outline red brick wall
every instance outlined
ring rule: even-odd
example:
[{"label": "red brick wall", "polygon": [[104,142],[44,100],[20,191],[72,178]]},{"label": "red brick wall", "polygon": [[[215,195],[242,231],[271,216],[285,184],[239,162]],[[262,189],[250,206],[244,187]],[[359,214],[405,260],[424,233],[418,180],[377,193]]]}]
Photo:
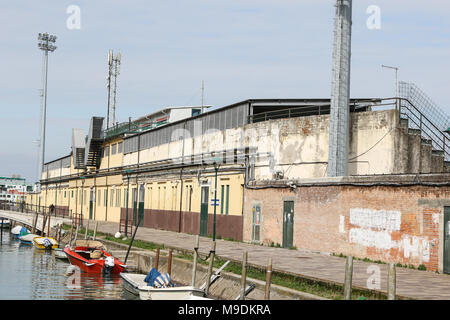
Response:
[{"label": "red brick wall", "polygon": [[[178,232],[180,227],[180,212],[171,210],[144,209],[144,221],[142,226],[152,228]],[[236,240],[242,241],[242,232],[243,220],[241,215],[224,215],[216,214],[216,237],[229,238]],[[181,211],[181,232],[192,234],[200,234],[200,212],[193,212]],[[213,231],[214,214],[208,214],[208,221],[207,234],[212,237]],[[133,214],[132,208],[128,208],[128,215],[129,223],[132,224]],[[121,208],[121,219],[125,219],[126,215],[126,208]]]},{"label": "red brick wall", "polygon": [[[261,234],[261,241],[268,245],[272,242],[281,245],[283,237],[283,200],[294,200],[294,246],[298,248],[338,254],[351,255],[358,257],[417,266],[424,264],[428,270],[440,270],[439,261],[442,265],[442,251],[438,251],[443,244],[442,239],[443,231],[442,226],[444,206],[450,205],[450,187],[437,187],[415,186],[403,187],[381,186],[364,187],[360,186],[314,186],[312,187],[296,187],[296,194],[289,188],[246,189],[244,211],[244,241],[251,241],[252,215],[252,206],[258,202],[261,206],[262,217]],[[360,212],[368,212],[362,216],[370,218],[355,221],[355,217],[362,217]],[[354,224],[350,224],[351,208],[353,213]],[[377,220],[372,220],[374,216],[381,217]]]}]

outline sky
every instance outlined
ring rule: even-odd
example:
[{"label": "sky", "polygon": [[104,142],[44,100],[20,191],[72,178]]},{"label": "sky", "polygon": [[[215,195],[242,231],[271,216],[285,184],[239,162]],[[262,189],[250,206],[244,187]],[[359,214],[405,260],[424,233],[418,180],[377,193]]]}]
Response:
[{"label": "sky", "polygon": [[[139,117],[167,106],[200,105],[202,80],[205,84],[204,103],[215,108],[254,98],[329,98],[331,93],[331,72],[335,0],[126,0],[71,0],[0,0],[0,55],[2,64],[0,82],[0,127],[3,133],[0,143],[0,176],[19,174],[30,182],[36,181],[40,130],[42,75],[42,51],[37,48],[37,33],[46,32],[57,36],[56,49],[49,57],[45,162],[70,154],[72,128],[82,128],[87,133],[91,116],[107,116],[107,55],[109,50],[122,52],[121,72],[118,79],[117,116],[119,122]],[[445,113],[450,114],[450,2],[441,0],[353,0],[351,97],[393,97],[395,92],[394,71],[381,68],[382,64],[399,67],[399,80],[416,83]],[[367,27],[375,12],[367,10],[372,5],[380,9],[379,29]],[[74,7],[79,9],[79,14],[69,9]]]}]

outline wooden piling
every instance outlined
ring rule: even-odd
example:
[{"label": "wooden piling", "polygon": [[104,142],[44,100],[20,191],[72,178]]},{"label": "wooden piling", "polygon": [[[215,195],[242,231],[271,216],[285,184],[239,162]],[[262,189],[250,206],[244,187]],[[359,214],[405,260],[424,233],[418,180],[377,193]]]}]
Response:
[{"label": "wooden piling", "polygon": [[388,269],[388,300],[396,300],[396,268],[394,263],[390,263]]},{"label": "wooden piling", "polygon": [[36,212],[33,222],[32,229],[31,233],[34,234],[36,233],[36,229],[38,217],[38,213]]},{"label": "wooden piling", "polygon": [[85,229],[85,240],[87,240],[88,236],[89,221],[89,219],[87,219],[87,221]]},{"label": "wooden piling", "polygon": [[158,247],[156,251],[155,263],[154,267],[157,271],[158,270],[159,264],[160,248]]},{"label": "wooden piling", "polygon": [[245,300],[246,279],[247,275],[246,276],[247,260],[248,255],[247,251],[244,251],[243,254],[242,264],[241,283],[241,287],[240,292],[241,290],[240,299],[241,300]]},{"label": "wooden piling", "polygon": [[344,291],[344,300],[351,300],[352,284],[353,264],[353,258],[352,256],[348,256],[346,260],[345,272]]},{"label": "wooden piling", "polygon": [[207,274],[205,293],[206,298],[207,297],[209,293],[209,289],[211,281],[211,278],[214,260],[215,254],[216,245],[216,241],[213,241],[210,253],[210,259]]},{"label": "wooden piling", "polygon": [[[74,243],[76,246],[76,242],[78,235],[79,225],[78,227],[77,225],[74,238]],[[72,247],[72,243],[70,246]]]},{"label": "wooden piling", "polygon": [[45,214],[43,214],[43,220],[42,225],[41,236],[44,236],[45,234],[45,228],[47,220],[47,218]]},{"label": "wooden piling", "polygon": [[69,245],[71,246],[72,241],[73,231],[74,226],[72,222],[70,232]]},{"label": "wooden piling", "polygon": [[270,290],[272,274],[272,258],[269,258],[269,260],[266,272],[266,276],[265,293],[265,300],[270,300]]},{"label": "wooden piling", "polygon": [[171,275],[172,263],[172,249],[169,249],[168,259],[168,263],[167,272],[170,278]]},{"label": "wooden piling", "polygon": [[193,264],[192,277],[191,286],[195,287],[196,274],[197,266],[198,255],[199,243],[199,236],[197,235],[195,239],[194,252]]},{"label": "wooden piling", "polygon": [[93,238],[94,241],[96,238],[97,229],[98,225],[98,221],[96,221],[95,224]]},{"label": "wooden piling", "polygon": [[47,236],[50,237],[51,226],[50,222],[51,216],[49,213],[48,218],[48,222],[47,220],[48,225],[48,229]]}]

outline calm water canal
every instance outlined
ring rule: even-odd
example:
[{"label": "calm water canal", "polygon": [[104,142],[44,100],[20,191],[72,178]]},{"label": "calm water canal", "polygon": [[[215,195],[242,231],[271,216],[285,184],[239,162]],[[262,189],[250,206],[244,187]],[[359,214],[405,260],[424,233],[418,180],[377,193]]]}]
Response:
[{"label": "calm water canal", "polygon": [[3,240],[0,246],[0,299],[27,300],[36,300],[40,299],[53,300],[80,299],[78,300],[91,299],[124,300],[139,299],[123,289],[122,280],[119,275],[113,275],[109,277],[94,274],[80,273],[80,281],[78,287],[71,286],[65,273],[70,264],[67,260],[62,260],[55,258],[53,251],[46,251],[37,249],[30,245],[25,245],[14,239],[10,236],[9,229],[3,230]]}]

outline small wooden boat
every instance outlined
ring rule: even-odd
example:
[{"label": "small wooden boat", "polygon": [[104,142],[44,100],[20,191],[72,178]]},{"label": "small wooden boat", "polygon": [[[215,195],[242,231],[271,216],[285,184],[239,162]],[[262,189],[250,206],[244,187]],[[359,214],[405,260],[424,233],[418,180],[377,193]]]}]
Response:
[{"label": "small wooden boat", "polygon": [[22,226],[17,226],[12,229],[11,230],[11,234],[13,235],[14,239],[20,239],[18,238],[29,233],[29,230],[26,228]]},{"label": "small wooden boat", "polygon": [[90,273],[108,273],[117,274],[125,271],[126,265],[106,251],[106,249],[101,242],[92,240],[77,240],[73,248],[69,246],[65,247],[64,252],[67,256],[71,264],[79,267],[82,271]]},{"label": "small wooden boat", "polygon": [[54,251],[55,255],[55,259],[56,258],[63,260],[68,260],[68,258],[66,254],[62,248],[55,248]]},{"label": "small wooden boat", "polygon": [[37,237],[40,237],[40,235],[32,234],[25,234],[27,235],[20,236],[19,239],[21,243],[31,245],[33,244],[33,239]]},{"label": "small wooden boat", "polygon": [[7,219],[2,219],[4,220],[0,220],[0,227],[5,228],[3,229],[8,228],[10,227],[10,221]]},{"label": "small wooden boat", "polygon": [[40,237],[36,237],[32,240],[35,247],[39,249],[45,249],[49,250],[53,249],[58,248],[58,243],[54,238],[48,237],[44,237],[38,236]]},{"label": "small wooden boat", "polygon": [[120,275],[123,280],[124,288],[128,291],[134,294],[139,296],[141,300],[196,300],[196,298],[203,299],[205,294],[204,290],[190,286],[178,286],[161,288],[157,288],[147,285],[149,284],[143,280],[148,276],[144,274],[130,273],[121,273]]}]

